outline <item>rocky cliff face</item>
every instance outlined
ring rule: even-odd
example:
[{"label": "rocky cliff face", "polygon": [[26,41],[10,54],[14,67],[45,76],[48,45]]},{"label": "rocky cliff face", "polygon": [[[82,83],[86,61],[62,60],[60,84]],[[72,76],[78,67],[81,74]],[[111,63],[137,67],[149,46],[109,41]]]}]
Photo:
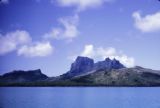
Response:
[{"label": "rocky cliff face", "polygon": [[94,62],[93,59],[91,59],[87,57],[79,57],[81,56],[77,57],[77,58],[73,64],[72,62],[71,68],[69,72],[72,73],[77,73],[77,74],[86,72],[92,70],[93,66],[94,66]]},{"label": "rocky cliff face", "polygon": [[110,58],[106,58],[104,61],[100,61],[94,64],[94,70],[107,69],[107,70],[116,69],[125,68],[125,66],[121,64],[118,60],[115,59],[111,60]]},{"label": "rocky cliff face", "polygon": [[116,69],[125,68],[125,66],[119,62],[119,61],[115,59],[111,60],[112,59],[107,58],[103,61],[100,61],[96,63],[95,64],[93,59],[90,59],[92,58],[78,56],[74,63],[72,63],[70,70],[66,73],[61,76],[63,78],[69,78],[77,76],[84,74],[85,74],[92,71],[103,70],[103,69],[107,70]]},{"label": "rocky cliff face", "polygon": [[67,79],[78,75],[83,74],[87,72],[92,70],[94,65],[94,60],[90,58],[86,57],[82,57],[78,56],[74,62],[74,63],[71,64],[71,66],[70,70],[66,73],[62,75],[61,76],[62,79]]}]

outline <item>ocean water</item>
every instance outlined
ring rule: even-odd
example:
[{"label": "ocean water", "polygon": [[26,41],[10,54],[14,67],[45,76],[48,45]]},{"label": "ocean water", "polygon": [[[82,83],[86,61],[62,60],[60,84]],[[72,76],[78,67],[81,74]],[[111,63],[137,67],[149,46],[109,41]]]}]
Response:
[{"label": "ocean water", "polygon": [[133,87],[128,88],[126,87],[75,87],[1,87],[0,90],[0,108],[160,108],[160,88],[158,87],[154,88],[150,87],[141,87],[143,88]]}]

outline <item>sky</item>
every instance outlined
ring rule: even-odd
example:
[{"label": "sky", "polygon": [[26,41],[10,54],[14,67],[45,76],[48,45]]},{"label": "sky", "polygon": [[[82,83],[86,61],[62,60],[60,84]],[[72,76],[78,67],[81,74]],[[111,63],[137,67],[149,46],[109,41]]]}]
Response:
[{"label": "sky", "polygon": [[77,56],[84,56],[92,58],[96,61],[104,60],[106,57],[119,59],[118,60],[127,67],[140,66],[156,70],[160,70],[160,2],[157,0],[1,0],[0,3],[0,75],[14,70],[28,70],[41,69],[43,73],[49,76],[58,76],[68,71],[72,62],[73,62]]}]

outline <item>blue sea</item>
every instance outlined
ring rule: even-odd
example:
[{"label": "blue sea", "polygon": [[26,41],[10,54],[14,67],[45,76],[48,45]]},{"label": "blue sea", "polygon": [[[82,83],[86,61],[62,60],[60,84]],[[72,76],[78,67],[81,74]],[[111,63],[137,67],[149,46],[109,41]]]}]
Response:
[{"label": "blue sea", "polygon": [[0,90],[0,108],[160,108],[160,88],[158,87],[153,88],[151,87],[139,87],[141,88],[135,87],[84,87],[1,87]]}]

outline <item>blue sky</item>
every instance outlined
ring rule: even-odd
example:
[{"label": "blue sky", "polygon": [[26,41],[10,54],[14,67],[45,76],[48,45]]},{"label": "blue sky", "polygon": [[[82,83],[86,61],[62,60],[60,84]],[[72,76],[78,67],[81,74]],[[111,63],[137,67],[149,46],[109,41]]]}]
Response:
[{"label": "blue sky", "polygon": [[14,70],[30,70],[40,68],[42,72],[50,76],[56,76],[68,71],[73,60],[79,55],[94,58],[95,61],[102,60],[107,57],[119,59],[125,66],[130,67],[137,65],[158,70],[160,70],[160,62],[159,58],[160,52],[160,2],[157,0],[133,0],[135,1],[127,0],[1,0],[0,7],[0,74]]}]

